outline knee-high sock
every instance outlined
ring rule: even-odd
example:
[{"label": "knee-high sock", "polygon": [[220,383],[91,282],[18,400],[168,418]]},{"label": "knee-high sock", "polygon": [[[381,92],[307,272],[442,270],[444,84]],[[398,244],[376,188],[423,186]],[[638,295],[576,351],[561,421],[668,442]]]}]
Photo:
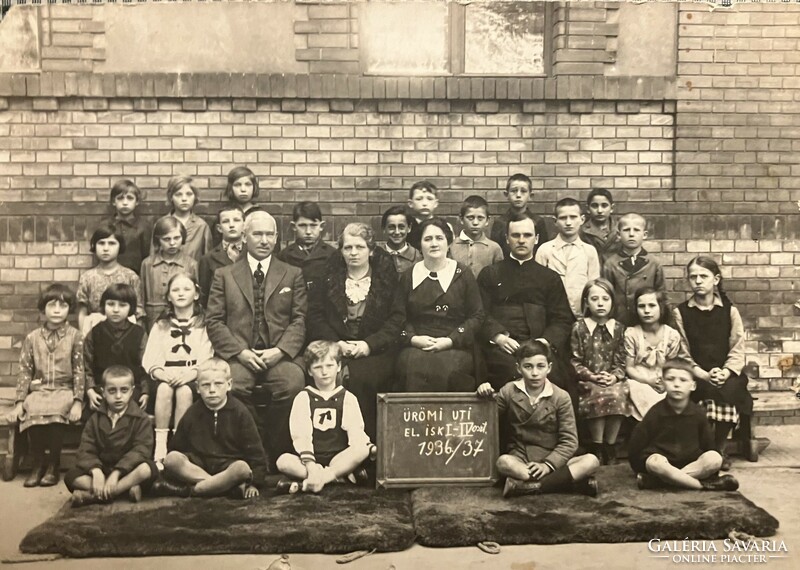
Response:
[{"label": "knee-high sock", "polygon": [[724,456],[725,446],[728,437],[735,424],[728,422],[714,422],[714,426],[715,448]]},{"label": "knee-high sock", "polygon": [[60,466],[60,460],[63,443],[64,427],[60,424],[51,424],[49,427],[48,439],[49,455],[49,460],[52,465],[56,466]]},{"label": "knee-high sock", "polygon": [[571,472],[566,465],[557,469],[548,475],[541,479],[541,490],[543,493],[554,492],[568,489],[572,485],[573,479]]}]

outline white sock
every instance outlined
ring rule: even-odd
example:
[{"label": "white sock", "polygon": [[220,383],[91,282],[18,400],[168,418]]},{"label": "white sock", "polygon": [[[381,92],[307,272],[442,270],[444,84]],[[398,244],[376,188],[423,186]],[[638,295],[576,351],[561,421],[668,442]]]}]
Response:
[{"label": "white sock", "polygon": [[163,461],[167,453],[167,442],[169,431],[168,429],[155,429],[155,438],[154,461]]}]

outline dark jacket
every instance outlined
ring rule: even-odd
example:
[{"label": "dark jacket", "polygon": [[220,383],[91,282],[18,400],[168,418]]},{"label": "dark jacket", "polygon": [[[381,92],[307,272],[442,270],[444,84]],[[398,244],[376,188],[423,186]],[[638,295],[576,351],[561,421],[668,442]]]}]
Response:
[{"label": "dark jacket", "polygon": [[132,399],[123,415],[112,429],[110,420],[104,401],[99,410],[92,414],[84,427],[77,455],[76,466],[87,474],[94,468],[111,468],[119,471],[124,476],[141,464],[153,458],[154,433],[151,420]]},{"label": "dark jacket", "polygon": [[[200,301],[203,307],[206,307],[214,273],[218,268],[234,264],[228,255],[222,248],[222,244],[219,244],[202,257],[199,262],[198,269],[198,279],[201,290],[201,294]],[[242,256],[247,255],[243,247]]]},{"label": "dark jacket", "polygon": [[337,250],[320,239],[313,247],[310,251],[306,252],[295,242],[290,244],[283,250],[275,254],[276,258],[284,262],[301,269],[303,274],[303,278],[308,291],[313,290],[315,286],[323,281],[325,276],[325,268],[328,260]]},{"label": "dark jacket", "polygon": [[376,247],[370,256],[371,278],[371,285],[357,335],[353,336],[349,332],[346,324],[347,314],[347,298],[345,292],[345,284],[347,277],[347,268],[342,255],[338,251],[329,258],[325,268],[324,286],[315,288],[309,295],[309,316],[307,320],[307,327],[308,340],[364,340],[369,346],[371,354],[381,353],[396,343],[402,324],[402,314],[393,310],[393,301],[398,285],[398,276],[392,259],[385,251]]},{"label": "dark jacket", "polygon": [[666,288],[663,270],[659,262],[649,256],[643,248],[637,260],[638,268],[632,273],[628,273],[621,264],[630,257],[621,251],[609,255],[602,269],[602,276],[608,280],[614,287],[615,294],[614,299],[614,309],[616,318],[628,327],[637,324],[636,309],[633,305],[636,291],[643,287],[652,287],[657,290],[666,292]]}]

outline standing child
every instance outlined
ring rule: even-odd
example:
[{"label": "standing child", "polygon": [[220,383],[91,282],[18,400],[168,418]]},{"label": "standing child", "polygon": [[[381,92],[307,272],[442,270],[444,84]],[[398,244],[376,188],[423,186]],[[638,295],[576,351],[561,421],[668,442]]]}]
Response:
[{"label": "standing child", "polygon": [[103,309],[106,318],[92,329],[84,340],[84,353],[86,380],[86,395],[91,410],[99,410],[103,400],[100,387],[100,381],[106,369],[112,366],[122,366],[133,372],[135,390],[132,398],[144,411],[149,399],[148,377],[141,364],[147,341],[147,334],[141,326],[132,323],[127,319],[131,311],[137,304],[137,295],[133,288],[126,284],[111,284],[104,292],[100,300],[100,305]]},{"label": "standing child", "polygon": [[[16,389],[16,405],[7,418],[10,423],[19,422],[20,433],[28,431],[33,464],[32,471],[24,483],[24,487],[53,486],[58,483],[61,451],[65,424],[78,422],[81,416],[84,393],[84,370],[83,341],[79,331],[67,323],[68,314],[75,308],[75,296],[69,288],[60,284],[52,284],[40,296],[37,307],[47,321],[42,326],[27,335],[22,344],[20,359],[20,368]],[[49,449],[49,457],[45,460],[45,449]]]},{"label": "standing child", "polygon": [[233,492],[236,498],[251,498],[259,495],[258,487],[263,484],[267,466],[265,454],[255,421],[245,405],[234,397],[229,397],[232,379],[229,364],[218,358],[212,358],[199,367],[197,384],[200,399],[188,410],[170,443],[170,451],[164,461],[165,473],[182,483],[178,486],[165,479],[160,479],[153,484],[153,493],[159,495],[196,496],[200,497],[220,495]]},{"label": "standing child", "polygon": [[70,470],[65,477],[65,484],[72,493],[71,504],[75,507],[111,501],[118,496],[127,493],[132,502],[140,502],[142,494],[142,485],[146,486],[158,477],[158,468],[150,459],[153,446],[153,430],[151,420],[132,399],[134,392],[134,376],[129,368],[115,365],[106,369],[102,376],[102,389],[103,397],[100,407],[89,419],[83,430],[75,467]]},{"label": "standing child", "polygon": [[637,484],[640,489],[657,488],[663,483],[681,488],[711,490],[734,491],[739,487],[736,479],[729,475],[717,477],[723,459],[713,447],[713,436],[703,408],[690,401],[690,396],[696,386],[693,374],[693,364],[687,361],[676,359],[664,362],[663,371],[666,399],[653,406],[633,431],[629,445],[629,461],[637,476]]},{"label": "standing child", "polygon": [[[140,278],[135,272],[119,263],[119,255],[126,250],[126,243],[116,227],[103,226],[94,231],[90,241],[90,249],[98,261],[97,265],[83,273],[80,277],[77,293],[78,311],[78,327],[85,339],[94,326],[105,318],[103,306],[100,301],[103,294],[110,285],[120,283],[130,285],[136,293],[138,299],[142,299],[142,287]],[[143,304],[131,308],[130,315],[134,320],[144,318],[144,308]]]},{"label": "standing child", "polygon": [[528,207],[532,192],[532,180],[523,173],[516,173],[509,178],[505,186],[504,194],[510,206],[506,213],[496,219],[491,227],[490,238],[501,246],[505,259],[509,257],[510,251],[507,238],[507,232],[508,222],[515,217],[527,213],[534,222],[538,241],[534,253],[537,247],[551,239],[545,219],[533,214]]},{"label": "standing child", "polygon": [[460,214],[462,229],[460,234],[454,241],[450,250],[453,259],[469,267],[476,278],[483,268],[503,260],[504,256],[501,248],[497,243],[487,238],[485,234],[489,222],[488,204],[485,199],[475,194],[466,198],[461,207]]},{"label": "standing child", "polygon": [[632,213],[620,217],[618,224],[618,231],[620,238],[620,250],[610,254],[603,267],[602,274],[615,288],[615,305],[618,319],[628,326],[634,324],[636,311],[633,302],[634,292],[643,287],[651,287],[666,294],[666,286],[662,267],[656,259],[648,257],[648,252],[642,247],[643,241],[647,238],[646,221],[640,214]]},{"label": "standing child", "polygon": [[579,239],[579,230],[584,219],[580,204],[572,198],[564,198],[555,205],[556,225],[559,232],[555,239],[540,246],[535,255],[535,261],[559,274],[564,284],[573,314],[578,318],[581,314],[581,294],[587,282],[600,276],[599,258],[595,249]]},{"label": "standing child", "polygon": [[116,233],[126,245],[125,250],[121,251],[118,259],[119,263],[138,274],[140,270],[142,261],[149,255],[152,231],[150,224],[144,219],[136,215],[136,209],[142,200],[141,190],[130,180],[124,179],[115,183],[110,192],[110,201],[114,209],[114,214],[102,220],[99,226],[116,227]]},{"label": "standing child", "polygon": [[421,253],[406,241],[412,225],[412,219],[405,206],[392,206],[382,214],[381,226],[387,238],[384,248],[393,258],[397,272],[402,273],[410,268],[416,263],[423,260]]},{"label": "standing child", "polygon": [[315,285],[322,282],[326,276],[325,267],[328,260],[337,250],[323,241],[322,237],[325,226],[319,206],[313,202],[306,201],[296,204],[293,209],[291,227],[295,236],[295,241],[277,254],[279,260],[302,269],[304,281],[308,290],[312,291]]},{"label": "standing child", "polygon": [[199,286],[193,276],[185,273],[178,273],[169,280],[167,290],[168,311],[164,313],[151,330],[142,363],[145,370],[155,382],[155,459],[161,461],[167,453],[167,438],[171,421],[174,433],[187,409],[192,405],[199,365],[213,357],[214,352],[206,331],[202,310],[197,302],[200,294]]},{"label": "standing child", "polygon": [[595,247],[602,267],[609,256],[617,251],[619,247],[619,234],[613,222],[612,215],[614,208],[613,198],[609,190],[602,188],[593,188],[587,198],[588,218],[580,228],[580,238],[585,242]]},{"label": "standing child", "polygon": [[147,330],[150,330],[159,316],[169,306],[166,300],[167,292],[167,284],[171,277],[179,273],[187,273],[191,275],[197,275],[197,263],[194,259],[183,254],[182,249],[186,239],[186,229],[177,219],[168,216],[160,219],[154,226],[153,235],[153,245],[155,252],[143,261],[141,271],[145,309],[147,316]]},{"label": "standing child", "polygon": [[231,207],[235,207],[240,209],[244,215],[252,211],[262,209],[254,201],[259,195],[260,191],[257,177],[252,170],[243,166],[236,166],[228,173],[226,189],[223,196],[229,201]]},{"label": "standing child", "polygon": [[684,358],[689,355],[682,349],[680,335],[676,330],[664,323],[668,317],[668,309],[665,294],[650,287],[645,287],[638,290],[634,296],[637,318],[637,324],[625,331],[624,342],[626,361],[626,372],[629,379],[631,414],[635,419],[640,421],[653,405],[664,398],[664,388],[662,378],[662,368],[666,360],[677,358]]},{"label": "standing child", "polygon": [[432,183],[428,181],[420,181],[413,184],[409,191],[409,198],[407,203],[411,216],[411,227],[407,239],[409,244],[417,250],[421,252],[421,223],[427,219],[433,218],[439,203],[438,198],[438,188]]},{"label": "standing child", "polygon": [[694,401],[704,403],[713,428],[716,448],[723,457],[723,470],[730,468],[730,462],[725,453],[725,445],[728,435],[738,422],[740,450],[749,461],[757,461],[757,451],[752,440],[751,423],[753,400],[747,388],[748,378],[742,372],[744,365],[744,329],[742,319],[737,308],[733,305],[724,292],[720,268],[713,259],[705,256],[697,256],[687,264],[687,279],[693,293],[691,298],[677,307],[674,312],[676,324],[682,338],[684,349],[690,353],[692,362],[696,364],[695,375],[698,379],[697,388],[693,395]]},{"label": "standing child", "polygon": [[623,341],[625,326],[612,317],[615,307],[613,286],[606,280],[601,278],[588,282],[582,294],[582,306],[585,316],[573,325],[571,338],[572,364],[576,371],[579,382],[579,416],[587,421],[592,440],[590,452],[601,458],[603,464],[616,464],[615,444],[623,417],[631,415],[628,403],[629,392],[628,384],[625,378],[625,365]]},{"label": "standing child", "polygon": [[542,341],[524,341],[515,353],[520,379],[508,382],[496,394],[490,383],[481,384],[476,392],[481,396],[495,396],[500,416],[508,425],[509,441],[507,453],[497,459],[498,472],[507,477],[503,493],[504,497],[515,495],[573,491],[592,496],[598,495],[597,483],[592,475],[600,464],[592,453],[575,457],[578,446],[577,428],[571,399],[567,392],[552,384],[547,377],[553,367],[549,348]]},{"label": "standing child", "polygon": [[[342,386],[337,386],[337,378],[341,369],[342,350],[337,342],[318,340],[309,344],[303,356],[313,386],[308,386],[295,397],[290,416],[290,432],[297,455],[287,453],[280,456],[277,461],[277,467],[281,472],[302,483],[284,481],[279,484],[279,489],[294,493],[300,490],[316,493],[320,492],[326,484],[347,478],[355,482],[355,472],[369,455],[372,445],[364,429],[364,424],[357,398]],[[363,477],[366,472],[358,472]]]},{"label": "standing child", "polygon": [[[171,209],[168,215],[160,218],[157,222],[170,217],[180,222],[185,229],[186,233],[183,252],[186,257],[191,258],[196,262],[212,248],[212,235],[211,230],[207,223],[194,213],[194,209],[200,200],[199,191],[191,177],[185,176],[171,178],[167,187],[167,204]],[[151,255],[156,251],[154,239],[154,244],[150,251]]]},{"label": "standing child", "polygon": [[238,205],[230,204],[223,207],[217,214],[217,223],[214,228],[222,237],[222,242],[201,258],[199,264],[199,281],[201,289],[201,303],[205,308],[214,272],[219,268],[234,263],[240,256],[244,248],[244,214]]}]

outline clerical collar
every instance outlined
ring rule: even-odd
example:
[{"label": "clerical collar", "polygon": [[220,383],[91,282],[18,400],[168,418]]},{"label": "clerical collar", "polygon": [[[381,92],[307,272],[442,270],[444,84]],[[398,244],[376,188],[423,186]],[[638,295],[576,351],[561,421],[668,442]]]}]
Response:
[{"label": "clerical collar", "polygon": [[533,256],[532,254],[529,258],[522,260],[521,260],[513,255],[513,253],[511,253],[509,257],[520,265],[522,265],[527,262],[533,260]]},{"label": "clerical collar", "polygon": [[413,266],[412,273],[412,289],[416,289],[427,277],[439,281],[443,291],[446,292],[453,280],[457,271],[457,262],[452,259],[447,259],[445,268],[437,272],[431,272],[425,267],[424,262],[420,261]]}]

